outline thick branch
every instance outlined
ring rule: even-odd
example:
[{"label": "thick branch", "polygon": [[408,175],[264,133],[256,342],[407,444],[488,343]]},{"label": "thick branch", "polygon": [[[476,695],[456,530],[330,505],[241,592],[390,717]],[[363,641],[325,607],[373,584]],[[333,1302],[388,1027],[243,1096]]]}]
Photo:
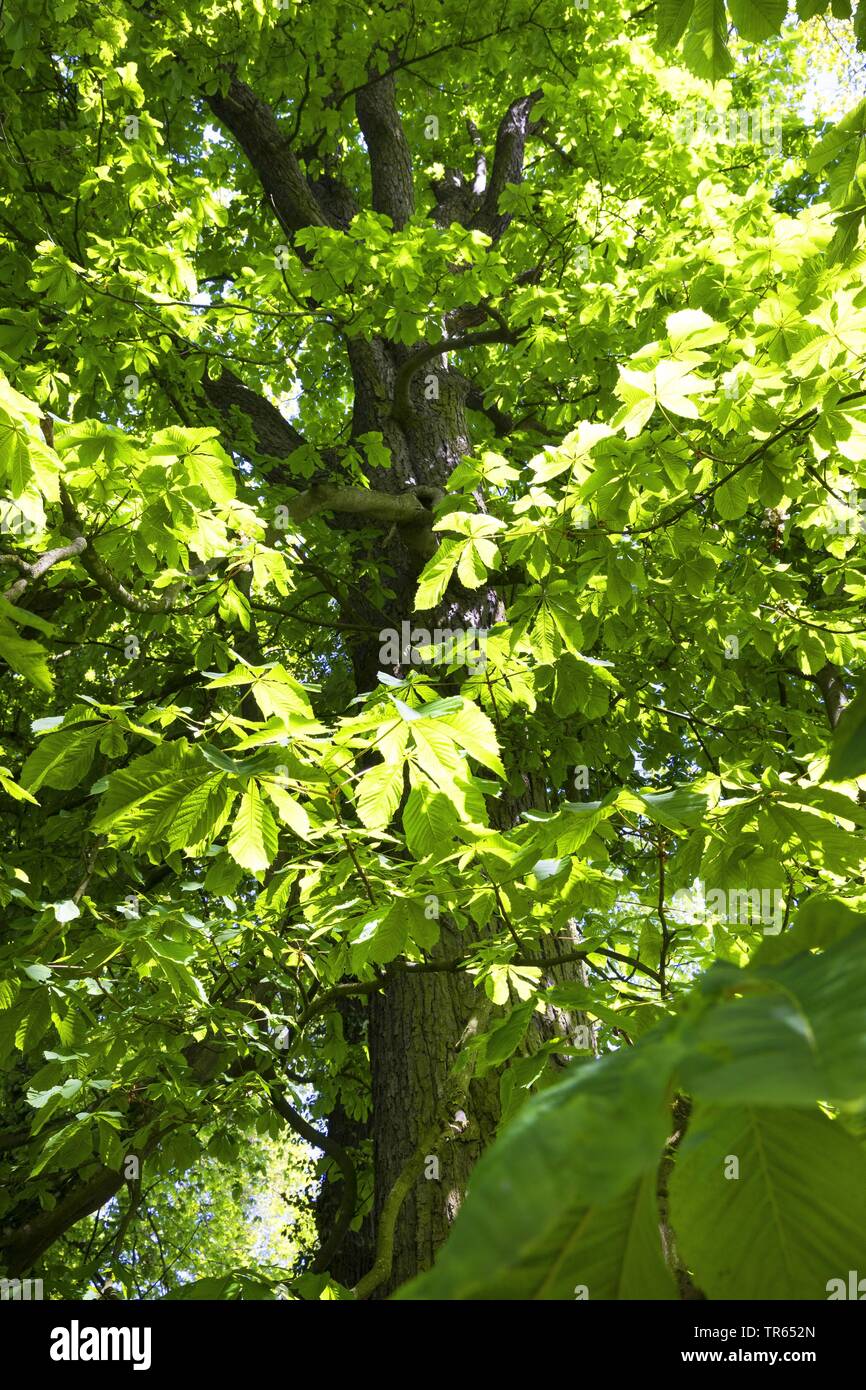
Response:
[{"label": "thick branch", "polygon": [[474,220],[474,226],[490,235],[494,241],[501,237],[511,221],[511,215],[499,212],[499,200],[507,185],[522,183],[525,146],[532,107],[542,95],[540,88],[530,94],[511,103],[498,129],[492,170],[480,212]]},{"label": "thick branch", "polygon": [[213,381],[205,373],[201,385],[204,394],[230,427],[233,407],[239,410],[250,420],[259,454],[281,458],[286,457],[306,444],[303,436],[266,397],[249,388],[232,372],[224,367],[219,378]]},{"label": "thick branch", "polygon": [[475,174],[472,186],[472,192],[479,196],[485,192],[487,180],[487,163],[479,131],[471,119],[467,123],[468,132],[475,151]]},{"label": "thick branch", "polygon": [[356,114],[367,147],[371,171],[373,209],[390,217],[396,229],[402,229],[414,213],[414,196],[411,155],[397,107],[395,81],[393,75],[385,75],[359,90],[356,96]]},{"label": "thick branch", "polygon": [[42,1212],[19,1228],[8,1238],[0,1243],[8,1277],[18,1277],[27,1272],[47,1249],[73,1225],[105,1204],[123,1185],[123,1173],[101,1166],[91,1178],[79,1184],[51,1210]]},{"label": "thick branch", "polygon": [[520,429],[530,430],[547,434],[544,424],[533,414],[518,419],[494,406],[485,404],[483,391],[476,387],[471,387],[466,394],[465,401],[467,408],[482,414],[491,422],[498,437],[505,438]]},{"label": "thick branch", "polygon": [[816,672],[814,679],[821,693],[831,730],[835,730],[846,703],[846,698],[839,668],[828,662]]},{"label": "thick branch", "polygon": [[249,160],[272,204],[282,227],[290,236],[304,227],[330,225],[270,107],[257,96],[248,85],[233,77],[225,94],[217,92],[206,97],[211,110],[233,135]]},{"label": "thick branch", "polygon": [[416,492],[391,494],[358,487],[319,483],[299,495],[287,506],[294,521],[301,522],[321,511],[350,515],[372,521],[411,526],[431,526],[434,518],[432,513],[423,503]]},{"label": "thick branch", "polygon": [[411,380],[418,370],[426,363],[449,352],[467,349],[475,346],[500,343],[514,344],[518,341],[517,335],[505,327],[444,339],[432,344],[428,344],[412,353],[401,366],[395,379],[392,415],[400,423],[411,422],[411,403],[409,391]]},{"label": "thick branch", "polygon": [[[538,967],[547,967],[575,963],[586,960],[590,955],[601,955],[620,962],[661,984],[659,973],[635,958],[605,947],[593,946],[587,948],[553,956],[522,954],[511,957],[508,963],[515,966]],[[395,961],[389,966],[389,970],[402,970],[408,973],[453,972],[461,970],[474,959],[471,954],[463,956],[420,962],[409,962]]]},{"label": "thick branch", "polygon": [[132,611],[143,613],[161,613],[170,610],[174,606],[175,598],[172,590],[167,590],[163,596],[157,599],[139,597],[126,588],[98,557],[83,534],[81,521],[71,497],[63,482],[60,482],[60,497],[64,518],[76,541],[84,541],[79,551],[82,566],[98,586],[124,607]]}]

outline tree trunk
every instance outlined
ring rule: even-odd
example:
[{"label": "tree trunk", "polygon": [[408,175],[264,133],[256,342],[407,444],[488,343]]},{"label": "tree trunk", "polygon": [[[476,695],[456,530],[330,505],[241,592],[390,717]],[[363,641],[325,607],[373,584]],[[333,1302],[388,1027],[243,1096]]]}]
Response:
[{"label": "tree trunk", "polygon": [[[396,973],[369,1004],[368,1027],[372,1098],[371,1132],[374,1160],[374,1219],[371,1233],[379,1228],[385,1202],[405,1164],[437,1116],[462,1035],[480,1000],[477,985],[464,972]],[[349,350],[355,385],[354,434],[379,429],[391,451],[393,466],[385,475],[371,475],[371,485],[390,492],[414,486],[422,496],[443,489],[452,470],[471,448],[464,409],[466,382],[440,359],[431,361],[407,383],[408,408],[398,423],[389,408],[406,351],[388,342],[356,343]],[[391,1274],[373,1296],[382,1297],[431,1265],[463,1200],[474,1164],[494,1137],[500,1115],[499,1074],[492,1071],[470,1083],[468,1094],[412,1184],[397,1219]],[[387,613],[388,625],[399,634],[403,621],[440,629],[489,628],[499,616],[500,602],[493,590],[466,591],[455,582],[434,614],[412,613],[417,577],[433,547],[403,527],[380,556],[393,572],[394,599]],[[545,804],[544,787],[530,786],[518,800],[506,790],[491,808],[493,823],[505,829],[513,825],[521,810]],[[358,691],[373,689],[381,664],[378,638],[358,643],[351,652]],[[433,961],[464,953],[478,931],[459,932],[443,915]],[[558,1010],[538,1019],[537,1040],[569,1032],[569,1019]],[[340,1279],[357,1268],[356,1244],[333,1271]],[[336,1137],[347,1128],[338,1114],[328,1131]],[[575,977],[579,968],[557,967],[558,978]]]},{"label": "tree trunk", "polygon": [[[478,1002],[478,988],[464,973],[440,972],[413,975],[397,974],[384,995],[374,998],[370,1012],[370,1053],[372,1074],[376,1225],[381,1219],[383,1204],[403,1166],[437,1113],[446,1079],[457,1054],[457,1045]],[[498,1074],[492,1072],[472,1083],[462,1109],[457,1111],[441,1142],[433,1148],[404,1202],[397,1222],[391,1278],[376,1293],[380,1298],[432,1264],[463,1199],[474,1164],[493,1137],[499,1117]],[[441,947],[448,955],[465,948],[465,939],[451,927],[443,926]]]},{"label": "tree trunk", "polygon": [[[441,972],[394,975],[385,990],[370,1001],[368,1019],[372,1098],[371,1134],[374,1158],[374,1230],[378,1229],[384,1203],[406,1161],[436,1117],[460,1039],[478,1001],[478,990],[463,973]],[[451,471],[470,447],[465,418],[462,379],[433,361],[408,385],[409,411],[399,424],[389,412],[398,373],[408,353],[384,341],[354,342],[348,346],[355,387],[353,434],[380,430],[393,458],[389,471],[370,476],[371,484],[381,490],[399,492],[415,486],[422,498],[441,492]],[[460,1205],[473,1165],[493,1136],[499,1116],[498,1076],[494,1074],[472,1083],[463,1111],[430,1158],[405,1200],[397,1221],[391,1277],[374,1294],[380,1298],[430,1265]],[[435,615],[412,613],[418,574],[433,548],[429,526],[417,534],[403,526],[377,554],[393,572],[394,599],[378,622],[400,634],[403,621],[433,627],[488,626],[495,597],[450,592]],[[360,692],[376,686],[382,642],[378,636],[360,642],[351,649],[356,686]],[[440,919],[441,938],[432,958],[457,955],[466,949],[467,937]],[[424,379],[433,376],[437,384],[432,401],[425,398]]]}]

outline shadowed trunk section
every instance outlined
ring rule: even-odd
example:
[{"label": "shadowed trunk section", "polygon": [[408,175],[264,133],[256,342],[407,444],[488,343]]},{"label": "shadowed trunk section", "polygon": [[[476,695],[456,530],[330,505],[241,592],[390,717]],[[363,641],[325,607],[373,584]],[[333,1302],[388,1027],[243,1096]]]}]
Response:
[{"label": "shadowed trunk section", "polygon": [[[436,1114],[465,1028],[479,1001],[479,989],[464,972],[395,975],[384,995],[373,998],[370,1009],[370,1049],[373,1084],[375,1207],[377,1223],[388,1195],[403,1166]],[[494,1136],[500,1113],[498,1075],[493,1072],[471,1082],[467,1098],[430,1154],[424,1170],[412,1184],[397,1220],[391,1277],[374,1295],[380,1299],[431,1265],[462,1202],[473,1167]],[[465,950],[468,943],[463,935],[445,925],[433,959]]]}]

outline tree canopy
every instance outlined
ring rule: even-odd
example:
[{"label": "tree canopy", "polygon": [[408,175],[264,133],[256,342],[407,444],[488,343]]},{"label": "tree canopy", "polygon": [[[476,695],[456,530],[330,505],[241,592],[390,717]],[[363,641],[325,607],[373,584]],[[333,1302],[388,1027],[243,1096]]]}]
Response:
[{"label": "tree canopy", "polygon": [[[866,456],[865,102],[832,123],[802,114],[810,70],[832,33],[815,0],[671,0],[645,6],[512,0],[494,13],[448,1],[236,0],[17,0],[3,8],[0,36],[0,912],[0,1262],[7,1278],[42,1275],[51,1296],[80,1297],[114,1284],[129,1298],[834,1299],[866,1247],[866,756],[864,503]],[[861,12],[832,0],[847,43],[866,41]]]}]

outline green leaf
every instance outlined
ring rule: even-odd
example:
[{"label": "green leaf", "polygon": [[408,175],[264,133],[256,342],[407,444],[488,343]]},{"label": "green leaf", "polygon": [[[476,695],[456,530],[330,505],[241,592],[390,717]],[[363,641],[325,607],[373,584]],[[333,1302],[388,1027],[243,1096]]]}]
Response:
[{"label": "green leaf", "polygon": [[184,741],[178,740],[163,744],[129,764],[127,768],[111,774],[92,825],[94,833],[107,833],[116,844],[129,840],[138,845],[153,843],[169,831],[185,800],[201,783],[203,768],[199,751],[189,747]]},{"label": "green leaf", "polygon": [[20,637],[7,625],[0,623],[0,655],[12,669],[24,676],[26,680],[40,690],[50,693],[53,689],[53,678],[47,664],[47,652],[37,643]]},{"label": "green leaf", "polygon": [[679,1249],[699,1288],[711,1299],[827,1299],[829,1282],[861,1266],[866,1240],[866,1155],[856,1140],[818,1110],[695,1108],[670,1181],[670,1214]]},{"label": "green leaf", "polygon": [[305,840],[309,838],[311,828],[308,814],[302,804],[283,788],[271,781],[263,781],[261,785],[263,789],[276,808],[281,820],[301,839]]},{"label": "green leaf", "polygon": [[464,700],[458,711],[441,715],[440,721],[452,734],[456,743],[478,762],[504,779],[505,772],[500,755],[495,726],[490,718],[476,705],[468,700]]},{"label": "green leaf", "polygon": [[657,7],[657,31],[659,44],[663,47],[673,47],[677,45],[685,32],[694,7],[694,0],[659,0]]},{"label": "green leaf", "polygon": [[227,784],[224,773],[202,779],[182,801],[171,824],[169,836],[169,845],[172,850],[179,849],[195,850],[204,848],[216,838],[229,817],[236,794],[235,789]]},{"label": "green leaf", "polygon": [[400,759],[389,760],[371,767],[359,779],[356,790],[356,804],[359,817],[363,825],[369,829],[382,829],[390,823],[400,803],[404,785],[404,762]]},{"label": "green leaf", "polygon": [[787,0],[728,0],[728,6],[732,20],[742,38],[752,42],[759,42],[771,38],[780,32],[788,7]]},{"label": "green leaf", "polygon": [[263,872],[275,858],[278,846],[278,829],[270,812],[262,800],[256,783],[251,781],[241,799],[227,846],[228,852],[238,864],[255,874]]},{"label": "green leaf", "polygon": [[463,546],[457,566],[458,578],[466,589],[475,589],[485,582],[489,569],[495,568],[498,560],[498,550],[494,543],[485,539],[467,541]]},{"label": "green leaf", "polygon": [[383,912],[377,912],[364,926],[361,932],[352,942],[352,960],[363,962],[370,960],[380,964],[386,964],[398,956],[405,949],[408,933],[408,916],[405,905],[401,902],[396,902]]},{"label": "green leaf", "polygon": [[682,786],[666,792],[648,792],[623,789],[616,796],[616,805],[624,809],[633,810],[672,830],[696,829],[703,821],[709,808],[717,798],[715,786],[704,787]]},{"label": "green leaf", "polygon": [[476,1063],[474,1075],[479,1076],[484,1074],[492,1067],[497,1067],[510,1058],[522,1041],[535,1010],[535,1000],[530,1000],[511,1009],[505,1019],[498,1021],[488,1032],[477,1039],[479,1055]]},{"label": "green leaf", "polygon": [[701,309],[686,309],[669,315],[665,321],[666,330],[672,346],[675,350],[686,347],[690,350],[724,341],[729,335],[728,327],[714,320]]},{"label": "green leaf", "polygon": [[0,597],[0,615],[12,619],[18,626],[29,626],[49,636],[53,635],[56,630],[55,626],[37,614],[21,608],[10,602],[6,598]]},{"label": "green leaf", "polygon": [[751,497],[744,470],[725,481],[716,491],[714,497],[714,503],[715,509],[719,516],[725,520],[734,520],[743,516],[747,510]]},{"label": "green leaf", "polygon": [[445,540],[425,566],[420,576],[414,605],[415,611],[425,611],[434,609],[444,594],[464,547],[464,542],[457,540]]},{"label": "green leaf", "polygon": [[206,891],[218,894],[230,894],[234,892],[243,874],[242,866],[238,864],[223,851],[213,859],[203,884]]},{"label": "green leaf", "polygon": [[301,684],[288,674],[281,665],[275,665],[256,679],[251,688],[251,692],[266,718],[273,716],[280,718],[289,729],[298,724],[314,724],[314,718],[308,695]]},{"label": "green leaf", "polygon": [[727,18],[724,0],[695,0],[694,10],[683,48],[683,61],[698,76],[715,83],[731,70],[733,62],[727,43]]},{"label": "green leaf", "polygon": [[176,962],[163,953],[155,951],[158,961],[158,968],[167,981],[175,997],[181,1002],[192,999],[206,1006],[208,1002],[207,995],[201,983],[184,964]]},{"label": "green leaf", "polygon": [[0,767],[0,789],[14,800],[27,802],[39,806],[39,801],[27,791],[16,783],[8,774],[10,769]]},{"label": "green leaf", "polygon": [[447,795],[424,784],[419,784],[410,791],[403,814],[403,824],[409,849],[418,860],[446,847],[458,821],[457,813]]},{"label": "green leaf", "polygon": [[681,1063],[684,1088],[708,1102],[727,1104],[746,1103],[767,1106],[799,1105],[818,1100],[859,1100],[866,1097],[866,929],[854,930],[818,956],[805,951],[779,964],[752,966],[740,972],[717,967],[704,977],[704,990],[713,989],[716,980],[729,992],[740,991],[742,997],[719,999],[685,1033],[691,1050]]},{"label": "green leaf", "polygon": [[774,963],[808,949],[826,948],[835,944],[856,930],[866,930],[866,913],[854,911],[844,900],[820,893],[809,897],[797,911],[792,925],[782,935],[766,937],[753,958],[754,964]]},{"label": "green leaf", "polygon": [[27,759],[21,771],[21,783],[34,792],[44,785],[65,791],[76,786],[91,765],[97,744],[105,726],[100,723],[94,723],[88,727],[64,729],[42,738]]}]

